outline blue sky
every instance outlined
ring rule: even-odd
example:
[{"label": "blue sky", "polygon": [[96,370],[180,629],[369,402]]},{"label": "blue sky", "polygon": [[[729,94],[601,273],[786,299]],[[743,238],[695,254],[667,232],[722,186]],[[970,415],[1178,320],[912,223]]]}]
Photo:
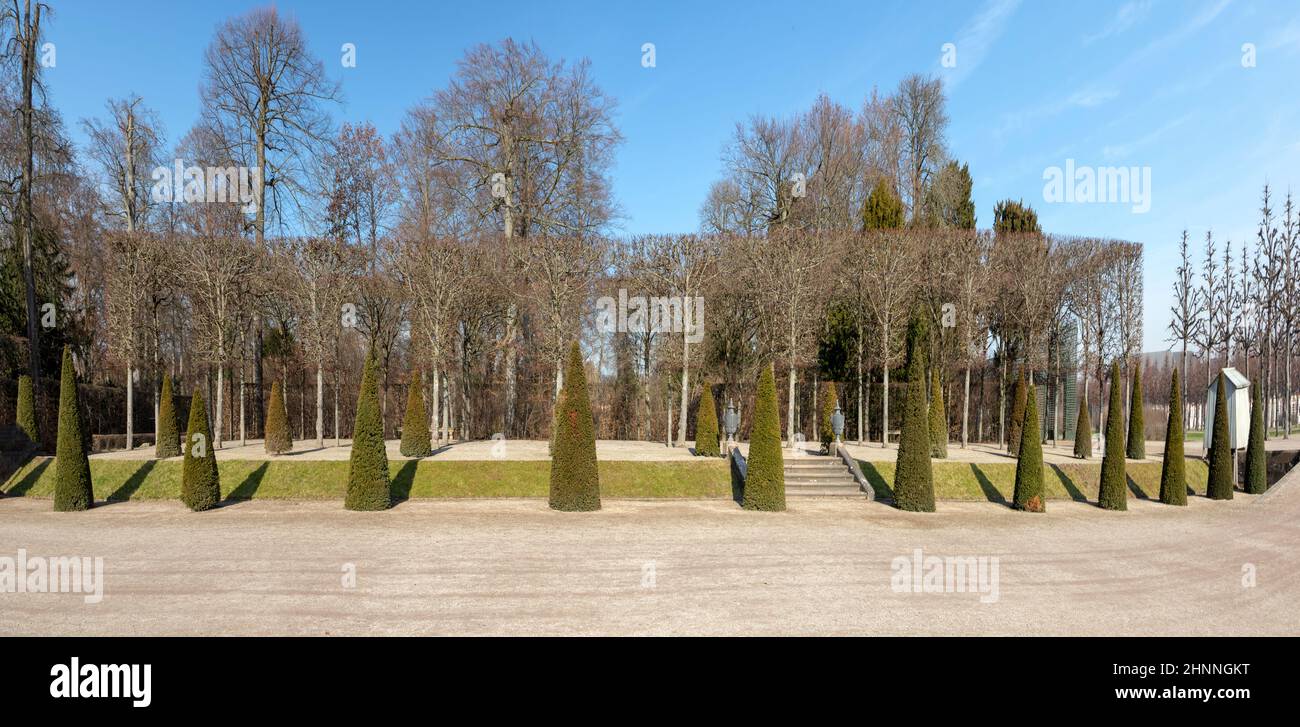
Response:
[{"label": "blue sky", "polygon": [[[1209,228],[1237,244],[1255,235],[1261,185],[1300,191],[1300,4],[1279,0],[1141,0],[1077,3],[1007,0],[972,2],[454,2],[303,2],[276,3],[299,20],[316,54],[344,87],[345,104],[334,112],[338,120],[371,121],[387,135],[396,129],[406,109],[445,83],[466,47],[511,36],[535,40],[552,58],[589,58],[596,81],[621,103],[616,120],[625,138],[613,175],[625,233],[691,231],[708,187],[720,174],[719,154],[737,122],[754,113],[783,116],[801,112],[821,92],[856,109],[874,86],[888,92],[909,72],[937,73],[948,82],[950,152],[971,167],[979,225],[988,226],[996,200],[1020,197],[1037,208],[1045,231],[1136,240],[1146,245],[1146,349],[1163,350],[1177,240],[1185,227],[1198,242]],[[266,3],[53,0],[55,14],[46,35],[57,46],[57,65],[45,72],[49,92],[79,144],[81,118],[104,115],[105,99],[139,93],[160,115],[171,143],[197,120],[202,53],[222,19]],[[1050,203],[1044,199],[1044,170],[1069,159],[1079,166],[1137,166],[1151,169],[1151,210],[1134,214],[1131,205]],[[340,48],[345,42],[357,45],[357,67],[342,68]],[[656,45],[656,68],[641,67],[641,45]],[[941,63],[945,42],[956,45],[956,66]],[[1245,43],[1254,44],[1255,65],[1243,66]]]}]

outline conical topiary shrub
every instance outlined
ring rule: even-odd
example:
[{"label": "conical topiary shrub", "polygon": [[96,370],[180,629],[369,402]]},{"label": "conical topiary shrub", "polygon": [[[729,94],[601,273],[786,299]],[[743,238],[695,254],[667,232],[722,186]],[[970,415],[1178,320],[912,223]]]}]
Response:
[{"label": "conical topiary shrub", "polygon": [[174,400],[172,380],[169,375],[164,374],[161,390],[158,412],[158,437],[155,454],[158,459],[179,456],[181,451]]},{"label": "conical topiary shrub", "polygon": [[413,366],[410,376],[406,408],[403,419],[400,452],[403,456],[420,458],[432,455],[432,446],[428,415],[424,403],[421,371]]},{"label": "conical topiary shrub", "polygon": [[719,436],[718,418],[714,398],[711,391],[711,387],[706,381],[699,400],[696,418],[696,430],[695,455],[700,456],[708,456],[717,457],[721,455]]},{"label": "conical topiary shrub", "polygon": [[221,499],[219,471],[212,445],[210,424],[201,390],[196,388],[191,401],[184,451],[181,491],[181,501],[194,512],[203,511],[215,507]]},{"label": "conical topiary shrub", "polygon": [[1018,453],[1020,444],[1020,438],[1024,425],[1024,416],[1026,405],[1026,378],[1022,368],[1018,376],[1014,390],[1008,433],[1008,440],[1007,445],[1009,453],[1014,454]]},{"label": "conical topiary shrub", "polygon": [[1183,506],[1187,505],[1185,468],[1182,393],[1179,369],[1172,370],[1168,421],[1163,458],[1160,492],[1160,502],[1172,505]]},{"label": "conical topiary shrub", "polygon": [[947,459],[948,428],[945,405],[938,367],[934,367],[931,372],[929,414],[930,456],[934,458]]},{"label": "conical topiary shrub", "polygon": [[54,507],[55,511],[77,511],[89,509],[93,504],[92,480],[81,422],[78,391],[69,347],[65,346],[63,350],[55,465],[56,477]]},{"label": "conical topiary shrub", "polygon": [[1122,397],[1122,380],[1118,360],[1112,364],[1111,385],[1105,430],[1105,451],[1102,464],[1099,488],[1099,506],[1105,509],[1122,511],[1127,509],[1127,481],[1125,457],[1124,424]]},{"label": "conical topiary shrub", "polygon": [[820,412],[819,435],[822,451],[826,453],[831,453],[835,438],[832,419],[838,403],[838,392],[834,382],[827,382],[823,393]]},{"label": "conical topiary shrub", "polygon": [[367,355],[358,400],[350,456],[345,507],[350,510],[370,511],[387,509],[391,504],[389,473],[378,394],[375,354],[371,350]]},{"label": "conical topiary shrub", "polygon": [[893,486],[896,506],[904,511],[933,512],[935,508],[929,430],[926,402],[925,353],[928,331],[925,320],[921,315],[913,315],[908,334],[907,384],[903,404],[903,418]]},{"label": "conical topiary shrub", "polygon": [[1226,401],[1226,378],[1221,370],[1217,382],[1212,438],[1209,454],[1209,472],[1207,488],[1207,498],[1218,500],[1233,500],[1234,484],[1232,480],[1232,459],[1235,455],[1231,447]]},{"label": "conical topiary shrub", "polygon": [[1092,434],[1088,403],[1086,399],[1080,403],[1074,442],[1074,457],[1081,459],[1089,459],[1092,455]]},{"label": "conical topiary shrub", "polygon": [[1245,491],[1251,494],[1263,494],[1267,489],[1267,463],[1265,445],[1263,407],[1261,400],[1261,386],[1258,380],[1252,384],[1252,399],[1251,420],[1246,457]]},{"label": "conical topiary shrub", "polygon": [[749,454],[742,501],[743,508],[748,510],[783,511],[786,507],[783,456],[781,450],[781,432],[773,370],[769,365],[763,367],[758,381],[753,421],[750,436]]},{"label": "conical topiary shrub", "polygon": [[292,450],[292,435],[289,428],[287,412],[280,381],[274,381],[272,385],[269,407],[265,427],[264,449],[269,454],[280,454]]},{"label": "conical topiary shrub", "polygon": [[1134,365],[1134,377],[1130,400],[1128,430],[1126,453],[1129,459],[1141,460],[1145,459],[1145,438],[1143,408],[1144,399],[1142,389],[1142,367],[1140,362]]},{"label": "conical topiary shrub", "polygon": [[558,402],[559,409],[555,418],[556,424],[554,454],[552,458],[549,489],[549,505],[552,509],[571,512],[599,510],[601,506],[599,476],[595,444],[594,428],[582,357],[578,343],[574,342],[571,347],[566,368],[562,395]]},{"label": "conical topiary shrub", "polygon": [[34,387],[30,375],[21,375],[18,380],[18,395],[16,409],[16,425],[32,443],[39,444],[39,435],[35,416]]},{"label": "conical topiary shrub", "polygon": [[[1015,509],[1033,512],[1045,512],[1045,501],[1043,493],[1043,466],[1042,443],[1039,436],[1022,436],[1016,469],[1013,505]],[[1030,385],[1027,390],[1026,421],[1035,422],[1038,418],[1035,389]]]}]

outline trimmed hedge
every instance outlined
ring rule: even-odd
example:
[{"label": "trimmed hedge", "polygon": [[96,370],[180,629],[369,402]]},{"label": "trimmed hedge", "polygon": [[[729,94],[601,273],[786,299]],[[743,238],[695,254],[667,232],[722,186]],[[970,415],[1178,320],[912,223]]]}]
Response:
[{"label": "trimmed hedge", "polygon": [[386,453],[378,394],[376,362],[373,350],[367,353],[358,400],[350,454],[345,509],[363,511],[385,510],[391,506],[388,462]]},{"label": "trimmed hedge", "polygon": [[1026,377],[1022,368],[1018,376],[1014,390],[1007,445],[1008,452],[1014,454],[1018,453],[1025,419],[1026,397]]},{"label": "trimmed hedge", "polygon": [[1080,459],[1087,459],[1092,457],[1092,434],[1088,401],[1080,402],[1074,442],[1074,456]]},{"label": "trimmed hedge", "polygon": [[424,404],[422,378],[420,370],[413,366],[409,380],[407,401],[403,420],[401,441],[399,451],[403,456],[421,458],[431,456],[432,446],[429,418]]},{"label": "trimmed hedge", "polygon": [[93,494],[85,434],[82,429],[78,392],[70,349],[66,344],[63,350],[55,465],[57,477],[53,508],[57,511],[79,511],[88,509],[93,506]]},{"label": "trimmed hedge", "polygon": [[39,444],[39,436],[35,414],[34,387],[30,375],[21,375],[18,380],[18,394],[16,410],[16,424],[32,443]]},{"label": "trimmed hedge", "polygon": [[1099,506],[1105,509],[1123,511],[1127,509],[1127,481],[1125,457],[1124,422],[1122,399],[1122,380],[1118,359],[1112,365],[1110,394],[1105,433],[1105,448],[1099,486]]},{"label": "trimmed hedge", "polygon": [[696,438],[695,455],[717,457],[721,455],[718,419],[715,401],[709,383],[705,382],[701,393],[696,416]]},{"label": "trimmed hedge", "polygon": [[169,374],[164,374],[161,391],[158,415],[158,438],[156,443],[155,456],[160,459],[178,456],[181,452],[175,407],[172,381]]},{"label": "trimmed hedge", "polygon": [[289,426],[286,406],[280,381],[274,381],[272,385],[269,408],[265,428],[264,448],[267,453],[273,455],[291,451],[293,445],[291,432]]},{"label": "trimmed hedge", "polygon": [[[193,511],[203,511],[215,507],[221,499],[219,470],[216,460],[208,417],[201,390],[196,387],[191,402],[184,451],[181,491],[180,500]],[[199,455],[195,455],[196,443],[201,451]]]},{"label": "trimmed hedge", "polygon": [[[1013,508],[1033,512],[1045,512],[1046,507],[1043,492],[1043,467],[1042,444],[1038,436],[1022,436],[1017,461],[1013,499]],[[1038,421],[1035,392],[1031,383],[1027,392],[1026,421]]]},{"label": "trimmed hedge", "polygon": [[947,459],[948,426],[942,388],[938,368],[934,367],[931,372],[929,416],[930,451],[931,457],[939,459]]},{"label": "trimmed hedge", "polygon": [[1232,458],[1235,456],[1231,448],[1226,403],[1226,378],[1221,370],[1217,382],[1213,431],[1209,456],[1210,470],[1206,496],[1215,500],[1233,500],[1234,484],[1232,480]]},{"label": "trimmed hedge", "polygon": [[574,342],[570,349],[562,393],[557,407],[554,453],[552,457],[549,490],[549,505],[551,509],[570,512],[595,511],[601,508],[599,473],[596,454],[594,428],[582,357],[578,343]]},{"label": "trimmed hedge", "polygon": [[832,422],[832,418],[838,403],[838,392],[834,382],[827,382],[824,391],[821,404],[819,427],[819,436],[822,451],[829,454],[834,443],[835,437]]},{"label": "trimmed hedge", "polygon": [[1267,476],[1267,458],[1265,447],[1263,407],[1261,400],[1261,383],[1257,380],[1252,386],[1252,402],[1251,421],[1246,458],[1245,491],[1251,494],[1263,494],[1268,489]]},{"label": "trimmed hedge", "polygon": [[1180,372],[1176,367],[1172,372],[1168,422],[1163,458],[1160,491],[1160,501],[1166,504],[1184,507],[1187,503],[1187,486],[1186,482],[1182,395]]},{"label": "trimmed hedge", "polygon": [[771,511],[782,511],[786,509],[783,455],[781,449],[781,434],[774,375],[770,364],[763,367],[758,381],[753,421],[751,431],[748,463],[742,498],[742,507],[748,510]]},{"label": "trimmed hedge", "polygon": [[898,509],[921,512],[934,512],[935,505],[930,453],[929,427],[926,404],[925,349],[928,338],[928,328],[924,317],[918,313],[913,315],[908,334],[908,378],[903,405],[903,418],[896,464],[897,474],[894,487],[895,504]]},{"label": "trimmed hedge", "polygon": [[1140,362],[1135,365],[1133,386],[1131,391],[1126,453],[1128,459],[1141,460],[1146,458],[1144,425],[1142,379],[1142,367]]}]

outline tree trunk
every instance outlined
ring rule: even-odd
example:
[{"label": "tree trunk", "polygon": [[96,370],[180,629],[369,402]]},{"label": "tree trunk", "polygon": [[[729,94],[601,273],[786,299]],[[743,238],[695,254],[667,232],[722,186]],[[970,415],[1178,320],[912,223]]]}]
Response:
[{"label": "tree trunk", "polygon": [[247,442],[245,392],[245,372],[241,359],[239,381],[239,425],[241,446],[246,446]]},{"label": "tree trunk", "polygon": [[796,373],[792,361],[788,371],[788,396],[787,419],[787,429],[788,445],[792,450],[795,446],[795,407]]},{"label": "tree trunk", "polygon": [[968,429],[971,373],[971,366],[968,358],[965,368],[963,388],[962,422],[961,435],[961,448],[964,449],[968,447]]},{"label": "tree trunk", "polygon": [[324,449],[324,393],[323,388],[324,384],[323,367],[322,362],[318,361],[316,372],[316,413],[315,428],[318,448]]},{"label": "tree trunk", "polygon": [[687,436],[687,413],[689,409],[689,345],[687,327],[683,325],[683,363],[679,409],[680,413],[678,425],[677,446],[683,445]]},{"label": "tree trunk", "polygon": [[126,394],[126,432],[125,447],[127,451],[133,450],[133,425],[134,427],[133,414],[134,390],[132,377],[134,369],[129,364],[127,367]]},{"label": "tree trunk", "polygon": [[216,398],[214,429],[214,440],[212,444],[213,449],[220,449],[222,444],[223,422],[223,415],[224,367],[220,365],[217,366]]},{"label": "tree trunk", "polygon": [[863,327],[860,320],[857,323],[857,348],[856,369],[857,391],[857,442],[859,446],[863,445],[865,436],[865,424],[866,410],[864,406],[864,398],[863,353],[864,346],[863,335]]}]

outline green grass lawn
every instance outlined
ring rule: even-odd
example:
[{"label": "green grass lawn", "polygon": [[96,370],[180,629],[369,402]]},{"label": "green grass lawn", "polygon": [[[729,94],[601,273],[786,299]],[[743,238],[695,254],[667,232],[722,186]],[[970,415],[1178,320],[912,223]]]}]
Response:
[{"label": "green grass lawn", "polygon": [[[942,500],[988,501],[1002,503],[1008,502],[1013,497],[1016,462],[978,464],[935,461],[933,467],[935,498]],[[1097,499],[1100,476],[1100,462],[1059,465],[1049,464],[1044,466],[1044,492],[1049,499],[1070,499],[1078,501],[1093,501]],[[1130,497],[1158,499],[1162,464],[1158,462],[1129,463],[1126,468]],[[859,465],[880,498],[891,498],[895,466],[893,462],[871,462],[859,460]],[[1190,492],[1201,495],[1205,494],[1208,469],[1204,461],[1188,458],[1186,462],[1186,475]]]},{"label": "green grass lawn", "polygon": [[[425,461],[390,462],[394,498],[547,497],[550,462],[546,461]],[[220,467],[223,495],[228,499],[328,500],[344,498],[348,462],[287,459],[263,461],[222,461]],[[728,498],[733,495],[726,460],[703,458],[689,462],[600,461],[601,491],[605,497],[666,498]],[[119,500],[177,499],[180,493],[181,460],[90,460],[96,499]],[[980,464],[935,461],[933,467],[937,500],[1009,502],[1014,490],[1015,462]],[[1046,495],[1053,499],[1096,500],[1100,468],[1099,462],[1044,466]],[[0,489],[10,495],[52,498],[54,483],[53,458],[39,457],[22,466]],[[1128,463],[1129,488],[1134,497],[1158,498],[1161,465],[1157,462]],[[862,470],[881,498],[891,498],[894,463],[859,461]],[[1187,459],[1188,486],[1197,494],[1204,494],[1208,468],[1201,460]]]},{"label": "green grass lawn", "polygon": [[[394,498],[545,497],[548,493],[550,461],[416,461],[389,462]],[[219,467],[223,495],[228,499],[275,499],[290,500],[343,499],[346,489],[348,461],[271,460],[267,461],[221,461]],[[728,466],[724,459],[705,459],[689,462],[600,461],[601,494],[610,497],[667,498],[721,498],[732,496]],[[119,500],[175,499],[179,497],[182,461],[90,460],[96,499]],[[53,458],[41,457],[26,463],[0,489],[10,495],[52,497],[54,486]]]}]

